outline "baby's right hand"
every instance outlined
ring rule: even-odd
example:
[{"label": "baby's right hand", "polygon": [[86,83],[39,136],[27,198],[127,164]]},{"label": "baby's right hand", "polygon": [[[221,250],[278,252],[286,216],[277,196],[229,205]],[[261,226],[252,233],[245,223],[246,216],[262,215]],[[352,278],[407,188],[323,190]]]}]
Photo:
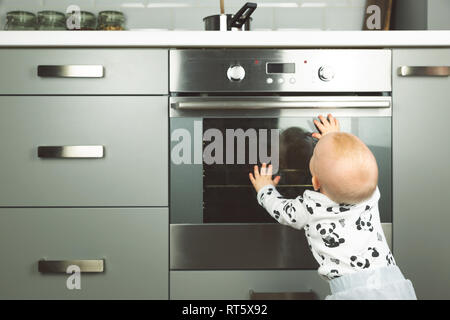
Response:
[{"label": "baby's right hand", "polygon": [[317,116],[320,120],[320,123],[317,119],[313,121],[316,126],[320,132],[321,133],[312,133],[312,137],[319,139],[320,139],[325,135],[331,132],[339,132],[340,128],[339,121],[330,114],[329,113],[326,120],[322,115]]}]

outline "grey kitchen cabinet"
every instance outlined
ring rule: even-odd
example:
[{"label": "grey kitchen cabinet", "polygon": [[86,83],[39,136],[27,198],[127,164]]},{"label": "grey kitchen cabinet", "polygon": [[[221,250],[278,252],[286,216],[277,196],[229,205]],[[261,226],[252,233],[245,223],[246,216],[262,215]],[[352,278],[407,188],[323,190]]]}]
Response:
[{"label": "grey kitchen cabinet", "polygon": [[168,50],[117,48],[72,48],[28,49],[0,49],[0,65],[2,71],[0,75],[0,94],[15,95],[29,94],[68,95],[86,94],[99,95],[163,95],[168,93]]},{"label": "grey kitchen cabinet", "polygon": [[[450,49],[394,49],[393,54],[393,196],[394,254],[397,263],[405,275],[412,281],[419,299],[450,299],[450,278],[448,274],[450,267],[450,239],[447,235],[450,225],[450,210],[448,204],[450,193],[450,141],[449,130],[450,108],[450,76],[401,76],[396,74],[401,66],[439,66],[450,67]],[[446,69],[441,67],[440,72],[445,75]]]},{"label": "grey kitchen cabinet", "polygon": [[257,293],[274,293],[313,292],[317,295],[319,299],[323,299],[330,294],[328,282],[319,277],[317,270],[236,270],[228,271],[219,270],[215,271],[170,271],[170,298],[177,300],[248,300],[250,297],[250,291]]},{"label": "grey kitchen cabinet", "polygon": [[[0,182],[0,206],[168,206],[168,98],[164,96],[1,96],[0,100]],[[48,158],[38,155],[38,147],[59,146],[81,146],[103,146],[104,154],[102,158]]]},{"label": "grey kitchen cabinet", "polygon": [[[0,299],[168,299],[168,208],[0,208],[0,251],[2,256],[0,266]],[[80,273],[80,290],[71,285],[68,289],[67,282],[74,283],[69,277],[75,275],[64,273],[47,273],[39,272],[38,265],[39,261],[94,260],[104,260],[104,273]]]}]

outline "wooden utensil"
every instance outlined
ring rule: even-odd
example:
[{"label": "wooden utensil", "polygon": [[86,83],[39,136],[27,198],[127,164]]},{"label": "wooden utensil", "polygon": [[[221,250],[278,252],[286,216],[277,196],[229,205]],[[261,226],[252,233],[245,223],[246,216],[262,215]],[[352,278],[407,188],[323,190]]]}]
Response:
[{"label": "wooden utensil", "polygon": [[225,13],[224,4],[224,0],[220,0],[220,14],[224,14]]}]

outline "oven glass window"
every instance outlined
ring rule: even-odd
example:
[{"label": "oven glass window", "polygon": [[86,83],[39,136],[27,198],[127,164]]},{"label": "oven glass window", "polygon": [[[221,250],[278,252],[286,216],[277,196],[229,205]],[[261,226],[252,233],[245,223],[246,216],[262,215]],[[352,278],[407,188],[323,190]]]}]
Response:
[{"label": "oven glass window", "polygon": [[[189,139],[192,139],[193,150],[189,152],[190,163],[175,164],[171,161],[170,174],[170,217],[171,223],[201,224],[206,223],[277,223],[257,202],[255,192],[248,178],[248,173],[252,172],[254,164],[250,160],[250,150],[254,149],[248,137],[245,138],[244,164],[238,162],[238,138],[234,139],[233,148],[226,147],[227,129],[236,132],[239,128],[244,132],[251,129],[258,133],[261,128],[267,131],[266,139],[262,141],[263,135],[258,135],[257,152],[263,147],[269,156],[274,149],[269,134],[270,130],[278,129],[279,174],[281,179],[277,189],[285,198],[294,198],[308,189],[312,190],[309,162],[317,140],[310,136],[316,130],[311,118],[281,117],[279,118],[171,118],[171,132],[180,129],[185,130]],[[382,222],[392,222],[391,117],[355,117],[353,118],[339,118],[342,131],[353,133],[362,139],[375,155],[379,168],[379,186],[381,194],[379,209]],[[203,141],[204,133],[211,129],[221,133],[224,138],[222,154],[223,163],[200,163],[196,162],[213,140]],[[179,141],[172,141],[172,151]],[[262,165],[259,157],[255,163]]]},{"label": "oven glass window", "polygon": [[[248,173],[253,171],[254,162],[249,154],[252,150],[258,155],[264,151],[259,150],[259,140],[264,139],[263,134],[267,136],[267,142],[264,148],[268,155],[274,156],[275,149],[270,140],[272,130],[279,130],[279,119],[223,119],[214,118],[203,120],[203,131],[210,129],[219,130],[230,145],[226,131],[231,129],[234,133],[240,129],[249,134],[245,139],[245,143],[239,144],[236,137],[231,149],[225,147],[223,157],[233,164],[203,164],[203,223],[273,223],[274,221],[256,201],[256,193],[248,178]],[[279,153],[278,173],[282,178],[277,188],[284,196],[294,198],[308,189],[312,189],[309,168],[309,163],[315,143],[310,133],[299,127],[290,127],[280,132],[279,136],[278,155]],[[245,156],[245,164],[239,164],[238,154],[241,151]],[[256,164],[261,165],[260,160]]]}]

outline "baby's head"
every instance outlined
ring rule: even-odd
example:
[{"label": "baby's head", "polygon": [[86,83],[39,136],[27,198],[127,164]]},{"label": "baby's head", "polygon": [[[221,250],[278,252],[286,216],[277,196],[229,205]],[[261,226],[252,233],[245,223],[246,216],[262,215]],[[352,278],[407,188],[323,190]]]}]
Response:
[{"label": "baby's head", "polygon": [[320,139],[316,146],[312,157],[310,161],[310,168],[314,189],[319,190],[326,195],[332,200],[337,203],[355,204],[370,198],[376,188],[378,180],[378,169],[375,157],[366,145],[358,138],[352,134],[339,132],[333,132],[327,134]]}]

